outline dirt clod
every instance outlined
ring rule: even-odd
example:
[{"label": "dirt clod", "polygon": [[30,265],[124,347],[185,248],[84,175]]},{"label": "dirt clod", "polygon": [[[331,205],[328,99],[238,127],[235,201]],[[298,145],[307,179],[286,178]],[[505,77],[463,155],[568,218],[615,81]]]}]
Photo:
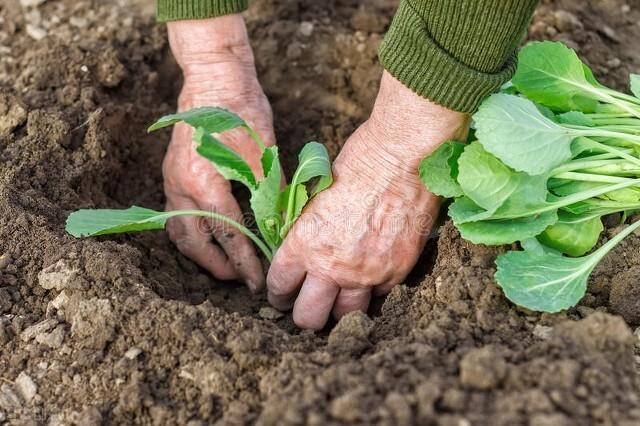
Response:
[{"label": "dirt clod", "polygon": [[355,311],[344,316],[333,329],[329,335],[328,340],[328,344],[329,348],[333,348],[341,350],[346,350],[352,353],[358,353],[371,346],[369,338],[376,324],[365,314],[359,311]]},{"label": "dirt clod", "polygon": [[488,346],[480,349],[475,349],[467,353],[462,359],[460,363],[460,380],[462,385],[473,389],[484,390],[490,389],[496,387],[504,378],[507,372],[507,366],[503,357],[496,351]]},{"label": "dirt clod", "polygon": [[40,335],[49,331],[55,327],[58,323],[58,321],[54,319],[47,319],[43,321],[28,327],[22,331],[20,336],[23,341],[27,342],[35,338]]},{"label": "dirt clod", "polygon": [[23,103],[16,97],[0,91],[0,137],[8,137],[14,129],[24,124],[27,118],[27,110]]},{"label": "dirt clod", "polygon": [[615,275],[612,281],[611,289],[609,297],[609,301],[612,311],[622,316],[628,324],[636,325],[640,324],[640,286],[638,282],[638,277],[640,273],[640,267],[634,266]]},{"label": "dirt clod", "polygon": [[80,290],[88,286],[85,276],[82,273],[79,268],[73,266],[68,262],[64,260],[61,260],[56,263],[42,270],[38,275],[38,282],[41,287],[48,290],[54,289],[60,291],[65,289],[76,290]]},{"label": "dirt clod", "polygon": [[93,298],[93,299],[80,301],[76,311],[71,320],[72,324],[71,329],[72,335],[81,346],[98,350],[102,350],[110,340],[114,337],[115,333],[116,318],[111,304],[109,300]]}]

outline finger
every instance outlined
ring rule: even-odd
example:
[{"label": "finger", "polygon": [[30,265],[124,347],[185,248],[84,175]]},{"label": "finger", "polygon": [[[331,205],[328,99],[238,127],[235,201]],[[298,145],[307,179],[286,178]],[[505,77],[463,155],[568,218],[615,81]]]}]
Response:
[{"label": "finger", "polygon": [[[215,222],[211,230],[214,237],[223,249],[241,278],[247,285],[252,292],[256,293],[264,288],[265,284],[265,278],[261,262],[257,255],[253,244],[248,237],[234,227],[225,223],[219,222]],[[242,215],[241,210],[235,199],[231,193],[217,194],[216,202],[211,202],[201,203],[200,208],[204,210],[214,211],[228,217],[240,222],[242,221]]]},{"label": "finger", "polygon": [[295,293],[288,295],[276,295],[270,291],[267,291],[267,297],[268,301],[272,306],[278,310],[283,312],[291,310],[293,307],[296,299],[297,293]]},{"label": "finger", "polygon": [[273,260],[267,276],[268,298],[270,303],[279,310],[290,310],[305,277],[306,272],[302,263],[298,261],[290,245],[289,240],[285,240],[284,244],[279,248]]},{"label": "finger", "polygon": [[325,280],[316,278],[311,275],[307,275],[293,308],[293,320],[300,328],[319,330],[326,324],[337,296],[340,290],[338,286]]},{"label": "finger", "polygon": [[401,281],[393,280],[392,280],[374,287],[373,290],[373,295],[376,296],[383,296],[388,294],[394,287],[398,285]]},{"label": "finger", "polygon": [[[229,259],[220,248],[216,246],[212,243],[208,234],[204,233],[198,228],[197,218],[191,217],[177,217],[168,220],[167,229],[170,238],[176,245],[179,251],[202,267],[206,269],[215,277],[222,280],[238,279],[238,274]],[[184,198],[179,198],[170,203],[167,203],[167,207],[178,209],[197,209],[196,205],[191,200]]]},{"label": "finger", "polygon": [[337,320],[348,313],[359,310],[366,313],[368,307],[371,299],[371,288],[363,288],[361,289],[341,289],[335,301],[332,313]]}]

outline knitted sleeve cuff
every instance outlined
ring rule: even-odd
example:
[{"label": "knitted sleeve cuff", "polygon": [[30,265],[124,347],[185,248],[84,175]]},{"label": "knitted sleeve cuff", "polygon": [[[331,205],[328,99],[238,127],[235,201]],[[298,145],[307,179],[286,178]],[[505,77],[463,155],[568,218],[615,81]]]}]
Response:
[{"label": "knitted sleeve cuff", "polygon": [[523,35],[537,2],[536,0],[432,0],[402,0],[391,26],[379,50],[380,61],[386,70],[408,87],[420,95],[447,108],[462,112],[473,112],[483,99],[511,78],[516,68],[516,47]]},{"label": "knitted sleeve cuff", "polygon": [[157,0],[156,5],[156,13],[158,21],[164,22],[178,20],[201,19],[211,18],[241,12],[247,9],[248,5],[248,0]]}]

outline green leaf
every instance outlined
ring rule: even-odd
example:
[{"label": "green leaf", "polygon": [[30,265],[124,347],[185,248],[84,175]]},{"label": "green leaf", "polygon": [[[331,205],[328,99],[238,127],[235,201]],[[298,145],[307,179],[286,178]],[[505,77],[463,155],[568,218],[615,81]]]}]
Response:
[{"label": "green leaf", "polygon": [[285,222],[280,231],[280,236],[283,240],[295,222],[301,214],[304,207],[309,200],[309,198],[305,184],[299,184],[295,186],[288,185],[281,196],[284,201],[281,204],[285,211],[291,211],[291,216]]},{"label": "green leaf", "polygon": [[484,101],[474,116],[478,139],[485,149],[511,168],[533,175],[538,175],[546,173],[571,158],[571,143],[574,138],[569,130],[544,117],[531,101],[520,97],[502,94],[494,94]]},{"label": "green leaf", "polygon": [[544,245],[537,238],[533,237],[532,238],[528,238],[521,241],[520,244],[524,250],[534,255],[541,255],[549,253],[552,254],[561,254],[556,250]]},{"label": "green leaf", "polygon": [[518,66],[512,82],[519,91],[532,100],[557,110],[564,111],[570,111],[595,112],[599,98],[592,90],[597,83],[591,72],[578,57],[576,53],[561,43],[545,41],[530,43],[521,49],[518,56]]},{"label": "green leaf", "polygon": [[[292,185],[303,184],[316,177],[332,177],[331,165],[328,153],[325,146],[317,142],[312,141],[305,145],[299,154],[299,161],[297,169],[292,180]],[[323,182],[324,188],[328,187],[327,182]],[[315,194],[320,191],[314,191]]]},{"label": "green leaf", "polygon": [[424,185],[434,194],[448,198],[458,197],[464,194],[456,180],[458,172],[458,160],[464,149],[465,145],[460,142],[450,140],[443,143],[434,151],[422,160],[419,169],[420,177]]},{"label": "green leaf", "polygon": [[271,171],[274,160],[279,162],[277,148],[273,147],[268,147],[263,151],[261,159],[261,164],[263,171],[265,178],[269,173]]},{"label": "green leaf", "polygon": [[459,172],[457,179],[463,193],[481,207],[487,210],[496,209],[502,205],[506,199],[510,197],[517,188],[519,183],[519,176],[495,157],[486,151],[479,142],[474,142],[465,148],[458,161]]},{"label": "green leaf", "polygon": [[557,115],[549,108],[541,104],[535,103],[534,103],[536,107],[540,112],[543,116],[554,122],[559,122],[559,119]]},{"label": "green leaf", "polygon": [[271,157],[270,161],[264,163],[270,163],[270,168],[265,171],[267,177],[258,183],[256,190],[252,192],[250,202],[252,210],[255,216],[256,222],[262,236],[272,249],[277,248],[281,243],[280,232],[283,222],[281,210],[279,205],[280,189],[282,174],[280,163],[278,157],[278,148],[274,146],[266,149],[263,155],[263,159],[265,154]]},{"label": "green leaf", "polygon": [[320,177],[320,178],[312,189],[310,194],[310,198],[314,197],[314,196],[328,188],[333,182],[333,176],[331,174]]},{"label": "green leaf", "polygon": [[558,215],[558,221],[537,237],[544,244],[570,256],[582,256],[593,248],[597,243],[603,228],[600,216],[591,214],[581,215],[575,215],[561,210]]},{"label": "green leaf", "polygon": [[453,220],[457,227],[464,223],[475,222],[490,219],[494,217],[505,216],[509,218],[514,218],[531,216],[531,211],[551,205],[546,200],[548,193],[546,187],[546,175],[531,176],[523,173],[514,173],[515,188],[510,188],[510,196],[499,206],[495,205],[489,209],[485,209],[479,206],[468,196],[459,197],[449,206],[449,215]]},{"label": "green leaf", "polygon": [[569,258],[556,254],[546,253],[542,255],[535,255],[526,251],[512,251],[499,256],[496,260],[497,270],[494,277],[503,290],[507,298],[518,305],[537,311],[556,312],[576,305],[586,292],[587,282],[588,277],[595,265],[585,263],[583,258]]},{"label": "green leaf", "polygon": [[196,150],[200,155],[212,162],[221,175],[228,180],[233,180],[241,182],[251,190],[256,189],[256,179],[251,169],[244,159],[232,149],[215,138],[211,135],[203,128],[199,127],[194,134],[193,138],[197,145]]},{"label": "green leaf", "polygon": [[180,216],[187,216],[206,217],[232,226],[252,240],[264,254],[268,260],[272,261],[273,253],[265,243],[251,231],[231,218],[214,212],[198,210],[175,210],[167,212],[160,212],[140,207],[134,206],[124,210],[103,209],[93,210],[80,210],[73,213],[68,217],[66,227],[67,232],[76,237],[84,237],[137,231],[156,230],[163,229],[168,219]]},{"label": "green leaf", "polygon": [[564,113],[558,115],[558,121],[563,124],[568,124],[584,126],[589,127],[594,127],[595,123],[585,114],[581,112],[577,111],[572,111]]},{"label": "green leaf", "polygon": [[239,127],[248,127],[243,119],[235,114],[222,108],[214,107],[201,107],[178,113],[165,116],[149,127],[148,132],[150,132],[173,125],[181,121],[183,121],[194,128],[202,128],[208,133],[221,133]]},{"label": "green leaf", "polygon": [[324,145],[317,142],[309,142],[304,146],[299,155],[299,163],[291,182],[291,188],[287,194],[288,198],[286,212],[286,219],[280,235],[286,234],[300,214],[305,205],[310,198],[306,188],[304,184],[314,178],[319,177],[321,178],[311,192],[311,197],[330,186],[333,180],[330,161],[328,153]]},{"label": "green leaf", "polygon": [[571,258],[549,252],[542,255],[525,251],[511,252],[501,255],[496,260],[497,270],[494,277],[505,293],[508,299],[517,304],[533,310],[552,312],[556,312],[576,305],[586,292],[588,277],[601,259],[627,236],[640,227],[640,221],[637,221],[616,235],[590,255],[577,258]]},{"label": "green leaf", "polygon": [[166,219],[153,220],[154,217],[163,214],[160,212],[136,206],[133,206],[125,210],[119,209],[85,209],[79,210],[70,214],[66,222],[66,231],[73,236],[78,238],[110,234],[150,230],[160,230],[165,228]]},{"label": "green leaf", "polygon": [[456,226],[464,223],[489,219],[494,212],[494,210],[489,211],[482,208],[475,204],[469,197],[463,196],[455,199],[453,203],[451,203],[448,209],[448,214],[451,218]]},{"label": "green leaf", "polygon": [[535,237],[557,221],[557,215],[555,211],[550,211],[537,215],[527,216],[515,219],[495,220],[486,220],[456,224],[463,238],[475,244],[494,245],[499,245],[508,244],[525,239]]},{"label": "green leaf", "polygon": [[638,98],[640,98],[640,75],[636,74],[630,74],[630,89],[634,96]]},{"label": "green leaf", "polygon": [[561,179],[551,178],[548,182],[548,187],[551,192],[557,196],[561,197],[605,186],[605,183],[595,182],[576,181],[565,179]]}]

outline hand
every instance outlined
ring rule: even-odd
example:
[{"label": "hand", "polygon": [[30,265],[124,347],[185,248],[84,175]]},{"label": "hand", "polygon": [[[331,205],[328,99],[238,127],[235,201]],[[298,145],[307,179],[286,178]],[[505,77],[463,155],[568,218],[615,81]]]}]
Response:
[{"label": "hand", "polygon": [[315,198],[291,230],[275,257],[267,278],[269,300],[277,308],[284,310],[293,307],[293,320],[302,328],[321,329],[331,313],[338,318],[351,311],[358,310],[366,311],[372,294],[384,294],[406,278],[423,248],[439,210],[439,199],[427,191],[419,179],[418,168],[421,160],[445,140],[464,137],[468,126],[468,117],[432,103],[412,92],[385,71],[372,116],[348,140],[334,164],[334,184]]},{"label": "hand", "polygon": [[[173,53],[184,74],[184,84],[178,102],[179,110],[185,110],[200,106],[219,106],[231,110],[247,121],[261,136],[268,146],[275,144],[271,107],[257,79],[253,56],[243,19],[240,15],[228,15],[223,17],[205,20],[172,22],[168,24],[169,38]],[[183,123],[175,126],[163,164],[164,188],[167,200],[165,210],[194,209],[213,211],[242,221],[241,210],[231,191],[231,185],[210,162],[197,154],[192,139],[192,129]],[[197,218],[183,217],[171,219],[167,225],[169,236],[181,252],[222,280],[242,279],[254,293],[264,288],[264,272],[251,241],[233,228]],[[254,141],[240,128],[223,134],[220,139],[243,157],[258,177],[262,176],[260,161],[261,153]],[[218,244],[212,242],[211,235]]]}]

